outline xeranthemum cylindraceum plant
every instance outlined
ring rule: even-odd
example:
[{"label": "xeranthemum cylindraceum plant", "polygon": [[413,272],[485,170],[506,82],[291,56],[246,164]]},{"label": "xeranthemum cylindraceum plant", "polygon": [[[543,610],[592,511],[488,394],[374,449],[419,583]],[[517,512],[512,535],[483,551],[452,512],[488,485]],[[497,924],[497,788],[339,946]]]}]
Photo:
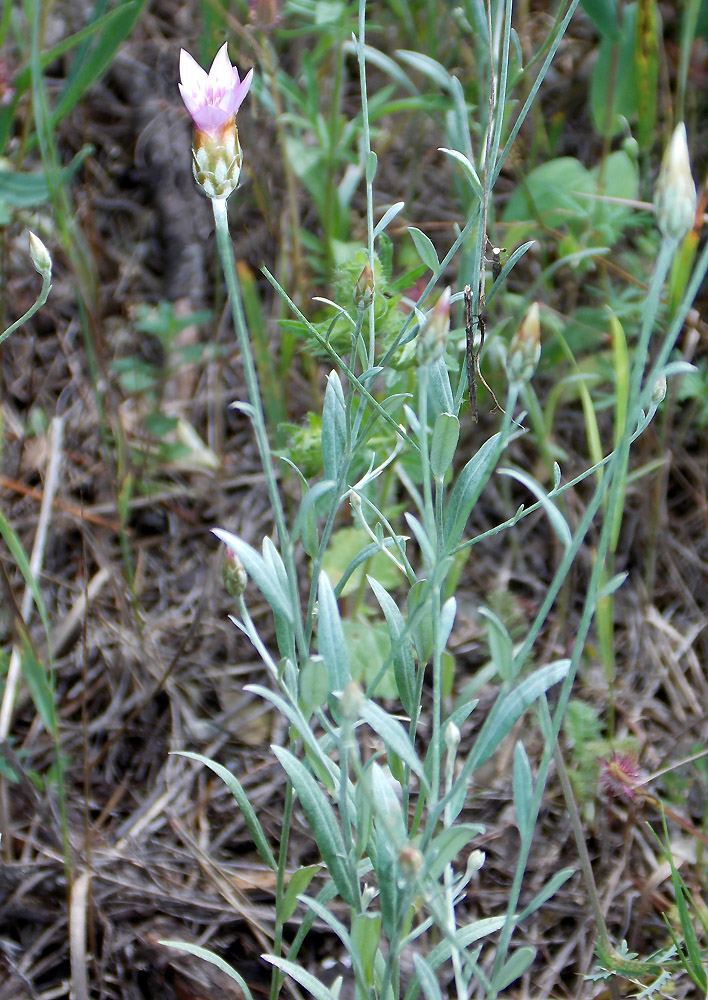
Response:
[{"label": "xeranthemum cylindraceum plant", "polygon": [[[558,466],[550,494],[521,470],[499,467],[506,448],[524,430],[518,400],[539,359],[540,309],[531,302],[507,356],[508,384],[499,429],[464,463],[455,460],[468,368],[458,365],[450,311],[465,293],[433,290],[465,242],[474,246],[471,291],[474,314],[484,294],[488,212],[495,181],[577,4],[555,25],[540,72],[503,145],[512,4],[499,3],[498,31],[490,31],[490,103],[481,146],[473,160],[472,138],[452,153],[475,190],[476,207],[442,261],[418,233],[415,243],[433,275],[394,341],[380,350],[375,321],[376,249],[402,204],[392,206],[374,226],[372,191],[378,160],[370,145],[366,78],[365,3],[361,1],[355,46],[359,61],[363,122],[362,163],[367,191],[367,264],[351,290],[352,301],[335,303],[337,319],[350,328],[350,353],[342,358],[266,269],[266,277],[335,366],[327,378],[322,415],[321,478],[309,479],[292,463],[303,493],[295,519],[288,525],[281,501],[242,307],[226,213],[226,201],[237,184],[242,160],[234,116],[252,78],[241,81],[223,46],[208,75],[185,53],[181,58],[181,89],[195,128],[195,176],[213,205],[218,244],[250,399],[235,405],[253,422],[278,538],[264,537],[260,551],[226,530],[215,531],[230,552],[225,574],[237,608],[232,620],[257,649],[271,682],[248,687],[278,710],[289,723],[289,744],[271,748],[287,777],[279,848],[275,853],[236,775],[198,753],[183,754],[208,766],[226,782],[239,806],[263,862],[275,872],[276,894],[272,952],[263,958],[273,966],[270,1000],[276,1000],[286,974],[319,1000],[336,1000],[337,991],[297,964],[299,950],[316,917],[330,927],[349,955],[357,998],[442,1000],[439,976],[452,976],[457,997],[495,997],[529,969],[536,949],[512,946],[513,931],[566,882],[573,870],[564,868],[520,910],[522,883],[551,761],[558,754],[557,738],[597,603],[622,585],[623,575],[606,579],[603,568],[622,501],[630,444],[647,428],[661,399],[655,385],[681,368],[668,360],[684,318],[708,265],[708,250],[701,256],[680,308],[645,372],[663,281],[683,233],[662,223],[662,243],[648,292],[633,367],[625,428],[613,451],[575,480],[564,483]],[[453,575],[461,557],[483,538],[499,535],[539,508],[545,512],[564,553],[525,640],[516,647],[500,618],[484,608],[492,656],[500,683],[498,696],[467,753],[460,753],[461,733],[477,702],[468,699],[449,711],[443,698],[448,642],[456,621]],[[463,903],[475,873],[484,892],[484,854],[470,848],[484,828],[460,820],[472,777],[490,759],[524,712],[534,706],[545,746],[534,772],[521,739],[514,747],[512,785],[520,850],[506,906],[495,917],[467,922]],[[600,521],[596,560],[570,658],[529,667],[534,644],[592,524]],[[368,606],[378,610],[388,643],[373,674],[360,675],[337,601],[349,581],[365,569]],[[494,472],[515,477],[536,499],[512,518],[474,539],[464,537],[472,510]],[[365,542],[338,580],[332,582],[323,568],[339,522],[349,511]],[[298,799],[323,863],[287,873],[290,822]],[[245,601],[248,576],[272,608],[278,653],[265,646]],[[415,395],[397,392],[390,362],[399,348],[417,339]],[[595,485],[578,524],[571,530],[555,499],[591,476]],[[168,942],[220,965],[252,999],[243,976],[213,953],[192,944]],[[679,192],[664,172],[659,205],[686,204],[686,177]],[[488,305],[529,244],[512,253],[485,299]],[[308,560],[310,589],[302,598],[294,558],[298,548]],[[391,480],[407,498],[402,522],[391,514]],[[286,942],[282,929],[299,906],[303,917],[294,939]],[[398,697],[390,712],[379,702],[384,685]],[[597,905],[598,932],[606,952],[612,948]],[[401,960],[408,951],[415,971],[404,980]],[[370,732],[375,734],[376,752],[364,754]],[[430,711],[422,716],[423,689],[430,694]],[[555,707],[552,713],[545,695],[555,685]],[[210,162],[196,161],[206,147]],[[592,872],[585,869],[592,900]]]}]

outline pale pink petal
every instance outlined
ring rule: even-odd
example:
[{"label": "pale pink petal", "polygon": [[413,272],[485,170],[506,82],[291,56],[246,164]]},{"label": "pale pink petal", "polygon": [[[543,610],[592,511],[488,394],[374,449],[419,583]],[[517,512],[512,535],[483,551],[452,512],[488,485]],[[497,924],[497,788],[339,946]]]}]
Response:
[{"label": "pale pink petal", "polygon": [[194,95],[200,92],[204,93],[208,78],[206,72],[186,50],[181,49],[179,66],[180,70],[180,80],[185,89]]},{"label": "pale pink petal", "polygon": [[225,42],[219,50],[212,63],[209,73],[209,84],[214,94],[220,91],[226,91],[232,88],[233,84],[233,70],[228,56],[227,43]]}]

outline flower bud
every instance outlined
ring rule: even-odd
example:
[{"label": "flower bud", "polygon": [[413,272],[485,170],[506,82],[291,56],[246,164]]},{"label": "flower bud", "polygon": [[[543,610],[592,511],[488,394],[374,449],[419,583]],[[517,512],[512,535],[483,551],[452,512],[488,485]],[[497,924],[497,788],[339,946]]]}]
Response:
[{"label": "flower bud", "polygon": [[654,204],[658,228],[665,238],[680,241],[691,231],[695,223],[697,201],[696,190],[691,173],[686,131],[684,123],[680,122],[675,129],[668,147],[664,155],[655,192]]},{"label": "flower bud", "polygon": [[373,271],[370,263],[367,262],[360,274],[356,283],[353,297],[354,303],[358,310],[363,312],[370,306],[374,298],[375,288]]},{"label": "flower bud", "polygon": [[242,154],[235,122],[235,116],[251,85],[253,70],[241,81],[237,69],[230,64],[226,43],[224,43],[214,60],[208,75],[184,49],[180,54],[180,93],[194,123],[193,170],[196,181],[208,197],[218,199],[227,198],[237,186],[242,163]]},{"label": "flower bud", "polygon": [[410,845],[408,845],[400,851],[398,859],[402,875],[407,882],[411,882],[422,872],[424,865],[424,857],[419,849]]},{"label": "flower bud", "polygon": [[41,240],[31,231],[29,233],[29,246],[30,254],[33,265],[39,274],[44,278],[50,278],[52,270],[52,259],[47,249]]},{"label": "flower bud", "polygon": [[347,684],[341,697],[339,703],[340,710],[344,718],[352,722],[358,721],[360,714],[364,698],[364,694],[362,688],[358,682],[352,680]]},{"label": "flower bud", "polygon": [[439,359],[445,351],[450,325],[450,308],[451,290],[449,285],[443,292],[435,305],[429,313],[424,326],[418,336],[418,360],[420,365],[430,365]]},{"label": "flower bud", "polygon": [[509,346],[507,357],[507,372],[511,381],[520,384],[528,382],[535,372],[541,354],[540,331],[540,314],[538,302],[531,304]]},{"label": "flower bud", "polygon": [[254,27],[260,30],[267,31],[276,26],[280,20],[281,16],[281,0],[250,0],[249,7],[249,15],[251,23]]},{"label": "flower bud", "polygon": [[656,406],[660,405],[663,401],[666,395],[667,389],[667,380],[665,375],[661,375],[654,384],[651,394],[651,402]]},{"label": "flower bud", "polygon": [[448,723],[445,729],[444,736],[445,745],[449,753],[454,753],[459,745],[461,738],[460,730],[452,720],[448,722]]},{"label": "flower bud", "polygon": [[247,583],[247,575],[244,567],[236,553],[231,549],[227,547],[224,560],[222,566],[222,578],[225,588],[231,597],[236,599],[242,596],[245,591]]}]

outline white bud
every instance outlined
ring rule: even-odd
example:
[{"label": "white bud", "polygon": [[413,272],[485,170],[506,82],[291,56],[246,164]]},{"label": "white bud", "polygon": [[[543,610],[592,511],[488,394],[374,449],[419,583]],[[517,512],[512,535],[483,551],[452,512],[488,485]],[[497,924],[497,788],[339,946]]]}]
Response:
[{"label": "white bud", "polygon": [[47,249],[41,240],[31,230],[29,233],[29,247],[31,259],[34,267],[43,278],[47,278],[51,277],[52,267],[52,259]]},{"label": "white bud", "polygon": [[667,380],[665,375],[661,375],[654,384],[651,394],[651,400],[654,405],[657,406],[664,400],[667,390]]},{"label": "white bud", "polygon": [[668,147],[664,155],[655,192],[654,202],[658,228],[664,237],[678,241],[683,239],[692,229],[695,223],[697,200],[695,185],[691,173],[686,131],[684,123],[680,122],[675,129]]}]

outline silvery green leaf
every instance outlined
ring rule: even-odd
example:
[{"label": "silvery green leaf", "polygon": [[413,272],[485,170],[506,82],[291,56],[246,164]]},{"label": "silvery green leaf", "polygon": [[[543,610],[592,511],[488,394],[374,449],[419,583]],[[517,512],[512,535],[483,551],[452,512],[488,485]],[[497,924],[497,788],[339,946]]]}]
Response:
[{"label": "silvery green leaf", "polygon": [[421,260],[433,273],[437,273],[439,269],[439,260],[434,245],[428,236],[420,230],[415,227],[409,227],[409,231]]},{"label": "silvery green leaf", "polygon": [[572,544],[572,534],[565,518],[557,507],[538,483],[531,477],[519,470],[511,469],[500,469],[498,473],[514,478],[525,486],[535,496],[542,506],[557,536],[566,549]]},{"label": "silvery green leaf", "polygon": [[431,443],[430,464],[433,475],[436,479],[442,479],[452,463],[459,439],[460,427],[459,420],[453,413],[444,412],[439,414],[435,422]]},{"label": "silvery green leaf", "polygon": [[342,691],[351,679],[348,650],[335,595],[328,577],[325,572],[321,572],[318,584],[318,650],[329,670],[331,692]]},{"label": "silvery green leaf", "polygon": [[272,750],[286,772],[299,798],[309,826],[322,857],[341,897],[351,906],[355,906],[358,895],[358,889],[356,875],[347,854],[344,842],[334,811],[323,791],[309,772],[291,753],[283,748],[273,746]]},{"label": "silvery green leaf", "polygon": [[455,483],[446,506],[444,518],[445,548],[449,551],[459,543],[471,512],[490,476],[503,449],[501,434],[495,434],[483,444],[477,452],[462,469]]},{"label": "silvery green leaf", "polygon": [[270,955],[260,956],[267,962],[273,965],[288,975],[303,987],[318,1000],[337,1000],[337,996],[314,976],[296,964],[286,959]]},{"label": "silvery green leaf", "polygon": [[[230,966],[227,962],[210,950],[198,945],[174,940],[161,940],[159,944],[180,950],[211,963],[236,982],[247,1000],[253,1000],[252,994],[246,982],[240,974]],[[320,1000],[330,1000],[324,997]]]},{"label": "silvery green leaf", "polygon": [[533,781],[529,761],[523,743],[518,741],[514,749],[513,778],[513,792],[517,821],[517,826],[522,837],[527,835],[531,818],[531,800],[533,796]]},{"label": "silvery green leaf", "polygon": [[512,641],[504,624],[494,612],[482,606],[479,610],[480,615],[487,620],[487,632],[491,658],[496,666],[500,676],[505,681],[512,681],[515,676],[513,646]]},{"label": "silvery green leaf", "polygon": [[427,788],[423,765],[416,753],[408,734],[402,725],[377,704],[369,699],[365,699],[361,707],[360,716],[383,740],[387,747],[401,759],[412,771],[418,775]]},{"label": "silvery green leaf", "polygon": [[324,478],[329,480],[338,481],[341,468],[346,459],[346,447],[347,441],[345,400],[340,380],[338,374],[334,371],[328,374],[322,418],[321,444],[323,461]]},{"label": "silvery green leaf", "polygon": [[208,767],[219,777],[224,781],[234,797],[241,811],[254,844],[264,862],[273,870],[277,870],[277,865],[260,823],[240,782],[227,768],[209,758],[197,753],[185,751],[174,751],[173,754],[197,761]]},{"label": "silvery green leaf", "polygon": [[373,234],[375,239],[381,232],[385,230],[388,225],[405,206],[405,202],[401,201],[390,206],[379,221],[376,226]]},{"label": "silvery green leaf", "polygon": [[439,984],[432,970],[426,960],[419,953],[414,953],[413,958],[416,972],[424,993],[427,1000],[443,1000]]},{"label": "silvery green leaf", "polygon": [[389,632],[393,662],[394,675],[402,705],[408,715],[412,716],[415,708],[416,684],[415,665],[410,637],[406,633],[406,623],[397,605],[382,585],[370,575],[368,581],[383,612]]}]

